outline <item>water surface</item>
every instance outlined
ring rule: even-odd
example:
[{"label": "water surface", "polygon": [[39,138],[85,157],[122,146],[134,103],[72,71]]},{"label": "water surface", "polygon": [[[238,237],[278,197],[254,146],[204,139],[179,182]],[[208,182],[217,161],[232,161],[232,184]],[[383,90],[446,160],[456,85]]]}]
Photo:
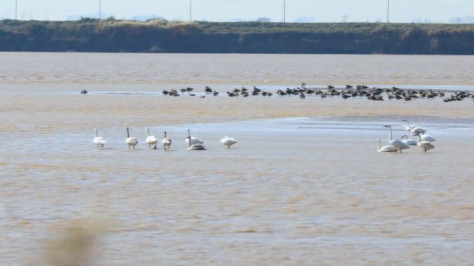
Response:
[{"label": "water surface", "polygon": [[[472,175],[474,118],[472,99],[444,104],[441,99],[373,102],[363,99],[276,97],[167,97],[160,93],[162,89],[193,87],[201,94],[207,84],[223,93],[235,86],[258,86],[269,90],[300,85],[355,84],[466,88],[472,85],[473,59],[468,56],[235,55],[3,53],[1,62],[0,105],[0,220],[3,239],[0,246],[0,263],[7,265],[51,261],[54,253],[65,252],[44,243],[65,237],[56,235],[63,226],[78,223],[98,236],[90,265],[259,264],[307,265],[320,264],[444,264],[467,265],[474,260],[474,203]],[[380,137],[385,144],[389,133],[382,125],[393,124],[395,138],[405,134],[403,119],[424,127],[437,139],[435,149],[425,153],[415,146],[401,154],[377,153],[375,139]],[[145,146],[146,127],[160,139],[165,129],[173,140],[172,151],[150,150]],[[188,151],[184,141],[187,129],[205,141],[207,151]],[[125,143],[126,125],[140,142],[136,150],[129,151]],[[92,142],[95,127],[108,140],[104,150],[97,150]],[[226,135],[236,138],[239,143],[226,150],[218,140]],[[79,254],[80,246],[73,237],[72,253]],[[91,91],[87,96],[78,94],[81,89]]]}]

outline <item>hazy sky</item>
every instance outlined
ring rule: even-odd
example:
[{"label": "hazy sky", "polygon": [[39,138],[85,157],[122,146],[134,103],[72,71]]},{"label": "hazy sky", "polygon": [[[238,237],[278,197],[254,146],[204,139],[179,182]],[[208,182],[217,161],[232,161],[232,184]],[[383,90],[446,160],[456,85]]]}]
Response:
[{"label": "hazy sky", "polygon": [[[286,11],[285,18],[287,22],[339,22],[343,21],[354,22],[366,22],[385,21],[387,14],[387,0],[0,0],[0,19],[15,19],[15,2],[17,2],[17,11],[18,19],[27,20],[64,20],[74,17],[98,17],[100,1],[102,8],[102,17],[114,16],[119,19],[124,18],[130,19],[136,16],[151,16],[162,17],[168,20],[188,20],[190,13],[189,7],[192,2],[192,20],[219,21],[234,21],[238,20],[253,21],[264,16],[274,22],[283,21],[285,9]],[[462,18],[469,21],[474,22],[474,0],[390,0],[390,22],[451,22],[453,18]],[[286,8],[283,7],[286,1]]]}]

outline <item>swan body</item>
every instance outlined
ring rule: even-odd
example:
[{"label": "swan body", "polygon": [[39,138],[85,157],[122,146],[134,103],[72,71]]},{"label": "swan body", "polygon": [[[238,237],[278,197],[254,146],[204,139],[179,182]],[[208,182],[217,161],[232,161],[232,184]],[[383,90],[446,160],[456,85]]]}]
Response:
[{"label": "swan body", "polygon": [[401,141],[406,144],[411,146],[415,146],[417,145],[417,141],[413,139],[408,139],[408,136],[407,135],[403,135],[401,138],[403,139]]},{"label": "swan body", "polygon": [[394,148],[390,145],[386,145],[382,147],[381,146],[381,141],[380,139],[376,139],[376,142],[378,142],[377,152],[397,152],[397,149]]},{"label": "swan body", "polygon": [[170,147],[172,143],[172,140],[171,139],[167,137],[167,133],[165,130],[164,134],[164,138],[162,139],[162,143],[165,151],[168,150],[170,150]]},{"label": "swan body", "polygon": [[425,131],[427,131],[422,128],[417,126],[415,127],[414,127],[409,131],[412,133],[421,133]]},{"label": "swan body", "polygon": [[98,133],[98,129],[95,129],[95,136],[93,140],[94,144],[96,144],[97,148],[100,149],[104,148],[106,141],[104,137],[99,135]]},{"label": "swan body", "polygon": [[[203,143],[205,143],[201,140],[196,138],[193,139],[193,138],[190,133],[190,131],[188,128],[188,138],[187,136],[186,141],[188,144],[188,150],[206,150],[206,149]],[[193,140],[196,140],[196,143],[193,143]]]},{"label": "swan body", "polygon": [[146,143],[148,144],[149,149],[156,149],[157,147],[158,140],[155,136],[151,135],[150,136],[149,129],[150,128],[146,128],[147,135],[146,139]]},{"label": "swan body", "polygon": [[396,148],[398,152],[399,150],[401,154],[402,152],[402,150],[411,148],[408,146],[410,145],[408,145],[403,142],[399,140],[390,140],[389,142],[391,146],[395,148],[395,150]]},{"label": "swan body", "polygon": [[423,141],[420,134],[415,134],[419,137],[419,141],[417,142],[417,146],[418,146],[424,150],[425,153],[427,151],[433,149],[436,147],[429,141]]},{"label": "swan body", "polygon": [[237,141],[233,138],[226,136],[220,140],[222,144],[228,148],[229,149],[232,145],[237,143]]},{"label": "swan body", "polygon": [[185,141],[188,145],[191,144],[189,145],[200,144],[205,144],[203,143],[205,142],[200,139],[196,137],[191,137],[191,140],[190,138],[186,138]]},{"label": "swan body", "polygon": [[424,150],[424,152],[428,151],[429,150],[436,148],[435,147],[431,142],[425,141],[420,141],[422,142],[418,142],[417,145],[418,146]]},{"label": "swan body", "polygon": [[389,128],[390,132],[389,138],[389,142],[391,146],[401,153],[403,149],[408,149],[410,148],[409,145],[408,145],[401,141],[396,139],[392,139],[392,130],[391,125],[387,125],[383,126]]},{"label": "swan body", "polygon": [[423,131],[421,130],[425,130],[420,127],[415,125],[410,125],[408,120],[401,120],[407,123],[406,127],[405,125],[405,130],[412,133],[417,133]]},{"label": "swan body", "polygon": [[425,134],[426,130],[423,130],[423,131],[413,134],[416,136],[417,135],[422,139],[419,141],[425,141],[432,142],[436,141],[436,139],[430,135],[429,134]]},{"label": "swan body", "polygon": [[188,150],[206,150],[205,146],[202,144],[194,144],[190,146],[189,146]]},{"label": "swan body", "polygon": [[127,137],[125,142],[128,144],[129,149],[135,149],[135,148],[138,143],[138,142],[137,138],[133,137],[130,137],[129,130],[128,126],[126,129],[127,133]]}]

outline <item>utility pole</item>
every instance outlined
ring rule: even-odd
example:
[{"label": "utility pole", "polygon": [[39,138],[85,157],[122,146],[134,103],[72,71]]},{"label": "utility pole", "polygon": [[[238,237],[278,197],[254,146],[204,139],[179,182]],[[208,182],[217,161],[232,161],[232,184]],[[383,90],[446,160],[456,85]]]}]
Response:
[{"label": "utility pole", "polygon": [[283,3],[283,21],[285,24],[286,20],[286,0],[284,0]]},{"label": "utility pole", "polygon": [[192,0],[189,0],[189,20],[191,23],[192,19]]},{"label": "utility pole", "polygon": [[18,18],[17,13],[18,15],[18,0],[16,0],[15,3],[15,20],[19,19]]},{"label": "utility pole", "polygon": [[390,8],[390,0],[387,0],[387,9],[386,22],[388,25],[389,21],[389,14],[390,10],[389,12]]},{"label": "utility pole", "polygon": [[389,26],[390,4],[390,0],[387,0],[387,6],[386,23],[386,44],[384,53],[390,53],[391,49],[390,44],[390,39]]}]

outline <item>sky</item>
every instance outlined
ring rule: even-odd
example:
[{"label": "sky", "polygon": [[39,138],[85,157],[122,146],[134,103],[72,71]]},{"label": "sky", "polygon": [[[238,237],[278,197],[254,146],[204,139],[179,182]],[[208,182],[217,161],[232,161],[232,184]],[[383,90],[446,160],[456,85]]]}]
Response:
[{"label": "sky", "polygon": [[101,7],[102,19],[112,16],[118,19],[145,19],[155,17],[160,17],[172,21],[186,21],[190,20],[222,22],[227,21],[255,21],[263,17],[275,22],[385,22],[387,18],[387,6],[389,6],[388,18],[391,23],[429,22],[440,23],[474,23],[474,0],[0,0],[0,19],[12,19],[17,18],[23,20],[62,20],[79,19],[83,17],[99,18],[99,7]]}]

